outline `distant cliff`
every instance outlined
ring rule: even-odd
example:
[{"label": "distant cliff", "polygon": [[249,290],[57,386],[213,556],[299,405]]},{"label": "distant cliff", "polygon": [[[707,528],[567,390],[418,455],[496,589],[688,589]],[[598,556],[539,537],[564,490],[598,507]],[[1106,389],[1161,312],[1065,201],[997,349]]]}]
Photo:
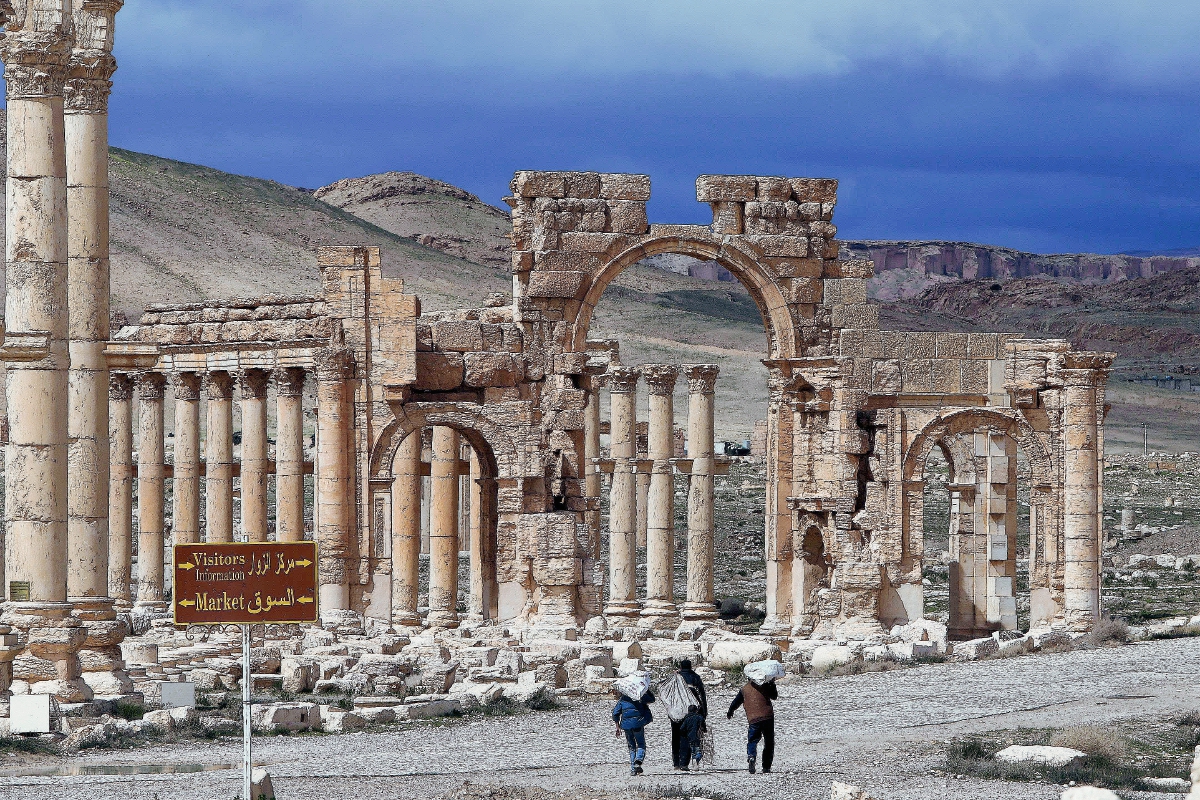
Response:
[{"label": "distant cliff", "polygon": [[1169,255],[1034,254],[997,246],[945,241],[841,241],[841,258],[872,259],[877,275],[889,270],[906,269],[926,275],[968,279],[1004,279],[1044,275],[1083,282],[1104,283],[1127,279],[1148,277],[1200,265],[1200,255],[1181,256]]}]

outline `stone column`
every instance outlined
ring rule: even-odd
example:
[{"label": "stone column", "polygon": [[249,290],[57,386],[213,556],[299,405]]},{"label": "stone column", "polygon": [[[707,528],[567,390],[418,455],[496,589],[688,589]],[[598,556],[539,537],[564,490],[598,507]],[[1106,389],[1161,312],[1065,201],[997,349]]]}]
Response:
[{"label": "stone column", "polygon": [[138,581],[137,606],[148,610],[164,611],[164,424],[163,404],[165,379],[161,373],[145,372],[138,375],[137,382],[139,400],[138,491],[138,516],[139,524],[138,547]]},{"label": "stone column", "polygon": [[715,618],[713,566],[715,557],[714,500],[714,390],[718,369],[717,365],[705,364],[684,366],[689,388],[688,454],[691,464],[688,498],[688,539],[687,600],[682,611],[685,619]]},{"label": "stone column", "polygon": [[453,429],[442,426],[433,427],[433,454],[431,465],[430,564],[428,621],[431,626],[456,627],[459,621],[457,609],[459,550],[458,516],[459,494],[459,436]]},{"label": "stone column", "polygon": [[679,615],[673,599],[674,551],[674,498],[672,458],[674,454],[673,432],[674,428],[673,394],[679,370],[674,364],[644,365],[643,370],[649,393],[648,457],[652,460],[647,505],[647,555],[646,602],[641,616],[673,619]]},{"label": "stone column", "polygon": [[640,610],[636,595],[636,457],[636,393],[640,372],[634,367],[614,367],[609,371],[610,403],[610,452],[614,463],[610,497],[609,524],[609,601],[604,610],[606,616],[621,618],[636,616]]},{"label": "stone column", "polygon": [[66,703],[91,699],[91,691],[80,678],[78,651],[87,635],[67,600],[68,526],[68,348],[66,170],[63,89],[73,44],[72,21],[61,1],[21,6],[25,19],[9,19],[0,50],[5,66],[7,102],[7,173],[5,337],[0,357],[5,362],[9,431],[5,454],[6,577],[17,598],[9,597],[1,623],[23,631],[27,655],[55,662],[56,678],[43,681],[17,664],[15,678],[34,681],[32,692],[53,694]]},{"label": "stone column", "polygon": [[1111,357],[1090,353],[1069,353],[1066,358],[1068,368],[1062,371],[1064,383],[1063,398],[1064,411],[1063,434],[1064,484],[1064,613],[1069,624],[1078,629],[1088,629],[1100,616],[1100,528],[1098,524],[1098,483],[1100,479],[1100,460],[1097,403],[1097,389],[1103,382]]},{"label": "stone column", "polygon": [[[635,475],[636,515],[636,548],[643,549],[648,547],[649,514],[648,509],[650,486],[650,473],[640,469]],[[649,455],[643,451],[639,451],[638,456],[639,461],[647,459]]]},{"label": "stone column", "polygon": [[205,541],[217,543],[233,542],[233,499],[232,390],[233,378],[228,371],[214,371],[205,374],[204,383],[207,397],[206,410],[207,419],[206,432],[206,476],[205,483],[206,505],[206,532]]},{"label": "stone column", "polygon": [[392,464],[393,480],[391,493],[392,511],[392,621],[394,625],[418,626],[422,623],[418,611],[419,563],[421,528],[421,431],[417,430],[408,434],[398,447]]},{"label": "stone column", "polygon": [[585,517],[589,526],[591,538],[594,548],[590,556],[598,562],[601,555],[599,550],[601,541],[599,504],[602,491],[602,475],[595,460],[601,458],[600,441],[600,389],[602,377],[590,368],[586,373],[586,387],[588,391],[588,399],[584,414],[585,429],[584,438],[584,459],[585,493],[595,507],[588,510]]},{"label": "stone column", "polygon": [[303,392],[306,374],[302,368],[281,368],[275,372],[277,392],[276,477],[276,524],[278,541],[302,541],[304,537],[304,439]]},{"label": "stone column", "polygon": [[109,506],[109,560],[108,593],[118,604],[128,606],[131,600],[132,522],[133,483],[136,475],[132,454],[132,408],[133,380],[126,373],[110,373],[109,385],[110,471]]},{"label": "stone column", "polygon": [[268,475],[267,442],[267,393],[269,373],[259,369],[248,369],[240,373],[238,380],[241,390],[242,433],[241,482],[241,527],[247,542],[262,542],[267,540],[267,483]]},{"label": "stone column", "polygon": [[[113,19],[121,0],[80,4],[74,9],[76,42],[71,55],[64,91],[64,126],[67,188],[67,293],[70,366],[68,385],[68,595],[78,615],[99,623],[114,619],[111,600],[108,596],[108,533],[109,473],[108,372],[104,351],[109,335],[108,99],[116,64],[111,54]],[[109,645],[89,641],[88,648],[114,645],[124,637],[113,625],[96,624],[96,635],[106,642],[116,637]]]},{"label": "stone column", "polygon": [[200,542],[200,440],[199,407],[201,376],[194,372],[182,372],[172,376],[171,383],[175,397],[174,428],[173,502],[173,540],[176,545]]},{"label": "stone column", "polygon": [[355,498],[354,465],[347,453],[352,434],[353,407],[350,383],[354,376],[353,358],[346,350],[324,350],[317,359],[318,442],[317,464],[318,544],[320,560],[320,600],[322,613],[350,609],[348,561],[351,537],[354,533]]},{"label": "stone column", "polygon": [[480,464],[475,448],[470,446],[468,456],[469,466],[467,503],[469,511],[467,522],[470,578],[470,588],[468,606],[468,614],[472,619],[481,620],[486,616],[484,559],[484,547],[482,525],[482,493]]}]

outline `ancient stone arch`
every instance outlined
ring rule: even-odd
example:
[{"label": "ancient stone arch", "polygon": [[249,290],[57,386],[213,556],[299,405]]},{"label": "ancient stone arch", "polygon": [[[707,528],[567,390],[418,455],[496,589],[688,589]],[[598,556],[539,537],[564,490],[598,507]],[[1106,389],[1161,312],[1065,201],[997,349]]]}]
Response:
[{"label": "ancient stone arch", "polygon": [[[963,451],[959,435],[992,428],[1011,436],[1025,452],[1030,464],[1033,485],[1047,485],[1052,481],[1054,466],[1051,454],[1040,437],[1019,409],[1001,408],[944,409],[918,433],[905,452],[903,474],[905,480],[913,480],[923,473],[925,463],[934,446],[943,446],[949,451],[947,461],[954,467],[976,469],[973,455]],[[974,478],[973,472],[962,476],[962,483]]]}]

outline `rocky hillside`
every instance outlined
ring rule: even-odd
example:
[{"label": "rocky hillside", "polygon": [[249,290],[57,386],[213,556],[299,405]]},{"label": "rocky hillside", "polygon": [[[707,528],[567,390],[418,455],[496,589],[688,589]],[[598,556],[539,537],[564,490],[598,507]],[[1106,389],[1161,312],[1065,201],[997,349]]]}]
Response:
[{"label": "rocky hillside", "polygon": [[484,203],[476,196],[449,184],[410,172],[389,172],[357,178],[344,179],[316,190],[313,198],[348,212],[396,235],[413,239],[426,246],[481,265],[502,268],[509,266],[511,220],[507,212]]}]

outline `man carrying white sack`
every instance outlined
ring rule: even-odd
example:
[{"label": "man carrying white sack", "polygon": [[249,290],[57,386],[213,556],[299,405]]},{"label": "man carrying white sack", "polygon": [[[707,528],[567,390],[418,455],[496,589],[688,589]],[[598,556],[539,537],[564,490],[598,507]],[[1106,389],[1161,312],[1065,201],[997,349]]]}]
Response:
[{"label": "man carrying white sack", "polygon": [[747,751],[748,771],[753,774],[756,769],[758,742],[763,741],[762,773],[770,773],[774,754],[774,714],[772,701],[779,698],[775,680],[783,675],[783,665],[777,661],[769,660],[751,663],[743,670],[748,680],[735,697],[727,713],[727,718],[731,719],[738,707],[744,707],[748,725],[747,738]]}]

